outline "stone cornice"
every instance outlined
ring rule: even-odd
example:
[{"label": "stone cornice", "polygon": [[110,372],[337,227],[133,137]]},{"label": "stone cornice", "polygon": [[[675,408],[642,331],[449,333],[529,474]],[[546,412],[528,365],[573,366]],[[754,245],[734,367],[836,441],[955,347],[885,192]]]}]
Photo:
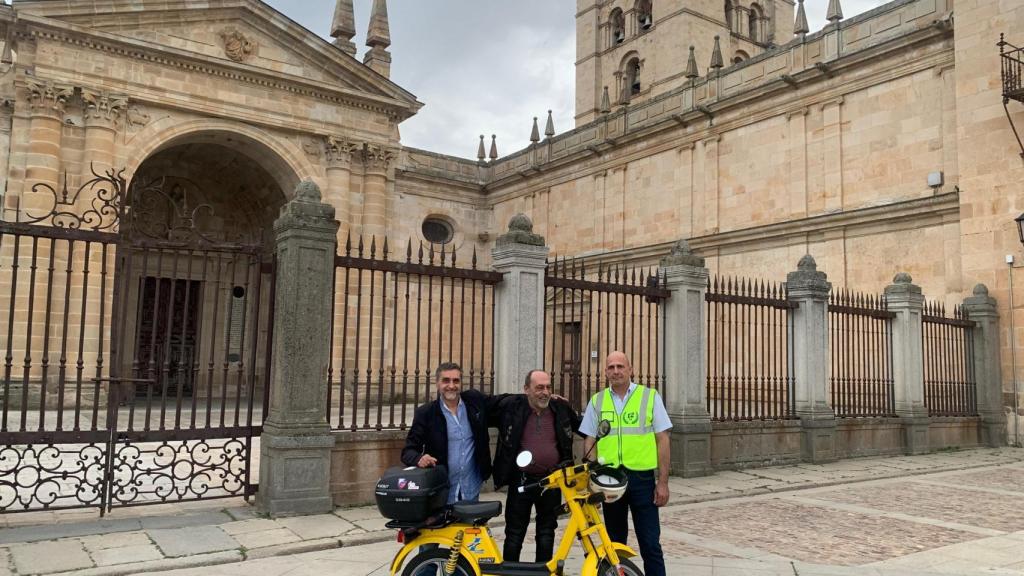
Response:
[{"label": "stone cornice", "polygon": [[419,104],[411,106],[393,98],[369,94],[343,88],[329,88],[301,77],[263,69],[250,65],[226,60],[222,61],[179,49],[80,27],[75,25],[30,15],[19,15],[19,30],[17,34],[20,39],[46,39],[82,48],[88,48],[120,56],[149,62],[283,91],[337,104],[384,114],[397,120],[409,117],[419,108]]}]

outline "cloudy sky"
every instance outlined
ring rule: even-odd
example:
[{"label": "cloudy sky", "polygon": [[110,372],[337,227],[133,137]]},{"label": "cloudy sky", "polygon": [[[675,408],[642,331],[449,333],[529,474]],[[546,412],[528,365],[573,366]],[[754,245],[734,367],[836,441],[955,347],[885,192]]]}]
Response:
[{"label": "cloudy sky", "polygon": [[[574,111],[575,0],[390,0],[388,4],[392,41],[392,79],[425,104],[421,112],[401,125],[403,144],[461,157],[475,158],[479,134],[496,134],[501,155],[527,146],[533,116],[541,117],[541,131],[547,110],[552,109],[558,133],[572,128]],[[335,0],[266,0],[270,5],[321,36],[328,38]],[[361,60],[372,0],[355,0],[357,43]],[[806,0],[805,4],[812,32],[824,26],[828,0]],[[846,18],[883,4],[886,0],[841,0]]]}]

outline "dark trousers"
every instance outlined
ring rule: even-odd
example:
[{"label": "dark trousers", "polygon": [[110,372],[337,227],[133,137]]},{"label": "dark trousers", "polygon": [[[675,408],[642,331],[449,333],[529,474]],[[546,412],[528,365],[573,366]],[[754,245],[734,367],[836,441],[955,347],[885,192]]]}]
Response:
[{"label": "dark trousers", "polygon": [[[508,490],[505,517],[506,522],[503,558],[505,562],[519,562],[523,543],[530,520],[531,509],[536,509],[536,562],[547,562],[552,558],[557,526],[557,518],[561,503],[561,495],[559,490],[555,489],[544,491],[537,489],[520,494],[517,486],[510,486]],[[528,477],[525,484],[535,480]]]},{"label": "dark trousers", "polygon": [[648,471],[636,472],[627,470],[628,484],[626,493],[614,503],[603,503],[606,528],[612,541],[625,544],[628,536],[627,514],[631,512],[646,576],[665,576],[666,570],[660,539],[659,509],[654,503],[656,471]]}]

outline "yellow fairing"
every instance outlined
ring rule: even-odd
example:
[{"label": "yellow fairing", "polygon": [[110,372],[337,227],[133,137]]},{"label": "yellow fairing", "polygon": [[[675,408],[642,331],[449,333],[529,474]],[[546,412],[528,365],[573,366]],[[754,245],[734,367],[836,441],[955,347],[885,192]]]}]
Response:
[{"label": "yellow fairing", "polygon": [[[602,548],[598,547],[595,554],[590,554],[585,558],[581,573],[584,576],[596,575],[598,562],[605,557]],[[613,542],[612,544],[617,554],[620,559],[627,559],[637,556],[637,553],[633,551],[630,547],[623,544]]]},{"label": "yellow fairing", "polygon": [[[391,575],[396,576],[407,556],[421,546],[429,544],[434,544],[450,549],[454,543],[454,537],[443,536],[438,534],[428,535],[422,534],[413,541],[405,544],[401,550],[396,555],[392,563],[391,570]],[[467,560],[476,574],[482,574],[477,559],[464,548],[460,551],[460,555]]]}]

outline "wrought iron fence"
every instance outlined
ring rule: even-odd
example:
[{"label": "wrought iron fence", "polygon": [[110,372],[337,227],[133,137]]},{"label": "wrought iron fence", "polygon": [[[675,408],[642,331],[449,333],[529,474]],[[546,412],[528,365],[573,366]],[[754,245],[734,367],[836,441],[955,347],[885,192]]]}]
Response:
[{"label": "wrought iron fence", "polygon": [[1011,99],[1020,101],[1024,100],[1024,48],[1019,48],[1005,41],[1004,35],[1001,33],[999,42],[1001,67],[1002,93],[1004,99]]},{"label": "wrought iron fence", "polygon": [[606,386],[604,375],[604,359],[612,351],[621,351],[630,358],[636,383],[657,389],[665,397],[664,353],[665,301],[671,295],[664,287],[664,280],[655,269],[598,264],[588,266],[585,259],[563,259],[549,261],[545,276],[545,369],[551,373],[555,392],[566,397],[577,410],[582,410],[593,394]]},{"label": "wrought iron fence", "polygon": [[328,420],[335,429],[394,429],[409,426],[415,406],[434,398],[433,371],[442,362],[455,361],[463,367],[463,387],[493,391],[494,286],[502,280],[501,273],[478,270],[475,248],[466,269],[457,267],[458,255],[455,248],[406,244],[402,261],[391,260],[393,254],[386,237],[380,244],[372,237],[367,245],[361,237],[353,241],[349,236],[336,260],[331,362],[328,373]]},{"label": "wrought iron fence", "polygon": [[893,378],[891,321],[895,314],[887,310],[883,297],[845,291],[831,293],[828,305],[830,370],[830,401],[837,417],[882,417],[895,415],[894,382]]},{"label": "wrought iron fence", "polygon": [[975,323],[967,318],[962,308],[955,306],[951,317],[947,316],[944,304],[927,302],[922,317],[923,358],[924,368],[925,403],[931,416],[977,416],[977,391],[974,368],[974,351],[972,333]]},{"label": "wrought iron fence", "polygon": [[795,407],[790,310],[796,306],[788,300],[784,284],[744,279],[714,277],[709,283],[706,295],[708,345],[707,370],[707,407],[713,421],[790,419],[795,417]]}]

